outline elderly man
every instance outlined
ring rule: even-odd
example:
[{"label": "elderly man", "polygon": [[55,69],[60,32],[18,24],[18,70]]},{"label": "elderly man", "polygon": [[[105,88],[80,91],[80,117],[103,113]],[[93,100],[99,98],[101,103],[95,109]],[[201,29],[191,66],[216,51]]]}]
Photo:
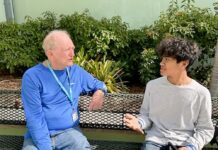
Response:
[{"label": "elderly man", "polygon": [[61,150],[79,150],[92,149],[86,138],[81,132],[78,126],[79,124],[79,112],[78,110],[79,96],[81,92],[94,92],[93,98],[89,105],[89,111],[102,108],[104,94],[106,91],[106,87],[104,83],[93,77],[93,76],[77,65],[73,64],[74,51],[75,47],[68,33],[62,30],[55,30],[48,33],[43,42],[43,48],[48,59],[27,70],[24,74],[22,80],[22,89],[21,93],[27,125],[27,133],[25,134],[25,138],[23,146],[23,150],[50,150],[54,149]]}]

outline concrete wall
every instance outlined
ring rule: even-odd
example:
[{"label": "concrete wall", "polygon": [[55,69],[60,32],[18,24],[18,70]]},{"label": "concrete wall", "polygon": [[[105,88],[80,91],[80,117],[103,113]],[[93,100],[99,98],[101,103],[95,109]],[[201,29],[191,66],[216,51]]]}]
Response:
[{"label": "concrete wall", "polygon": [[4,0],[0,0],[0,22],[2,22],[6,21],[5,11],[4,4]]},{"label": "concrete wall", "polygon": [[[158,19],[160,12],[167,9],[171,0],[13,0],[14,5],[14,9],[15,21],[19,23],[23,22],[26,15],[28,15],[34,18],[41,16],[42,13],[46,11],[51,11],[56,13],[57,15],[62,14],[73,14],[75,11],[80,12],[85,11],[83,10],[88,9],[91,15],[98,19],[103,17],[110,18],[117,15],[121,16],[123,20],[129,24],[131,28],[138,28],[143,26],[152,24],[154,20]],[[218,0],[195,0],[197,6],[203,7],[211,7],[212,9],[212,4]],[[0,0],[0,2],[2,1],[4,0]]]}]

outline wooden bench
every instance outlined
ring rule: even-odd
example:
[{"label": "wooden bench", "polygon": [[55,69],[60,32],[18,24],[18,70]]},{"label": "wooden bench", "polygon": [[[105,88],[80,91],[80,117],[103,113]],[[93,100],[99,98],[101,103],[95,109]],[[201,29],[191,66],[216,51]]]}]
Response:
[{"label": "wooden bench", "polygon": [[[80,96],[80,114],[81,116],[80,125],[84,133],[87,137],[91,144],[94,150],[140,150],[141,144],[144,140],[144,136],[133,131],[128,129],[123,122],[123,117],[125,113],[138,114],[143,98],[143,94],[108,94],[105,98],[104,106],[101,110],[92,112],[88,112],[87,108],[90,100],[91,100],[91,96],[86,95]],[[20,96],[20,91],[14,91],[0,90],[0,150],[4,149],[17,150],[21,149],[23,141],[23,135],[26,129],[25,126],[25,120],[24,113]],[[214,125],[218,124],[217,123],[218,111],[218,98],[213,98],[213,117]],[[213,140],[213,142],[217,142],[216,135]],[[214,149],[213,147],[209,149]]]}]

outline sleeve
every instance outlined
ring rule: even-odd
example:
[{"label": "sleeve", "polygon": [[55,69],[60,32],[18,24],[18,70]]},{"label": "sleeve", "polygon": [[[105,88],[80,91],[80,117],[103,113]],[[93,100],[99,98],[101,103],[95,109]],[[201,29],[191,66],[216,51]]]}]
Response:
[{"label": "sleeve", "polygon": [[186,141],[191,144],[196,148],[194,149],[199,150],[203,148],[203,146],[210,142],[213,137],[214,133],[214,128],[211,117],[212,111],[211,97],[209,91],[207,91],[207,92],[204,96],[201,92],[201,99],[200,97],[201,103],[200,110],[198,118],[196,124],[195,128],[196,126],[195,132],[192,137],[191,137]]},{"label": "sleeve", "polygon": [[26,73],[27,74],[24,74],[22,81],[21,91],[21,95],[24,107],[24,109],[26,120],[27,128],[34,143],[37,147],[40,150],[52,150],[51,141],[48,130],[47,125],[42,109],[42,105],[41,101],[40,94],[39,86],[36,81],[34,82],[30,75]]},{"label": "sleeve", "polygon": [[149,83],[148,83],[146,88],[143,101],[142,105],[140,109],[140,113],[138,117],[139,123],[141,125],[142,129],[146,129],[145,130],[149,128],[151,126],[152,122],[149,118],[149,106],[150,94],[149,89],[150,91],[149,87],[150,89]]},{"label": "sleeve", "polygon": [[82,92],[94,92],[98,90],[102,90],[106,95],[107,92],[107,88],[104,82],[101,81],[95,78],[89,73],[87,71],[80,67],[81,80]]}]

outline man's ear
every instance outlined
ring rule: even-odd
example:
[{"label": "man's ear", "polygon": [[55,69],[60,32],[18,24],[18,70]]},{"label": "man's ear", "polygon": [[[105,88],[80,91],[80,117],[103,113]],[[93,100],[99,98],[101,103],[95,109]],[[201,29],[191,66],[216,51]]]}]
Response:
[{"label": "man's ear", "polygon": [[52,50],[46,50],[45,54],[46,54],[47,57],[49,57],[53,55],[53,54]]},{"label": "man's ear", "polygon": [[187,68],[188,64],[189,66],[189,61],[187,60],[183,61],[182,60],[182,65],[185,67],[183,68]]}]

